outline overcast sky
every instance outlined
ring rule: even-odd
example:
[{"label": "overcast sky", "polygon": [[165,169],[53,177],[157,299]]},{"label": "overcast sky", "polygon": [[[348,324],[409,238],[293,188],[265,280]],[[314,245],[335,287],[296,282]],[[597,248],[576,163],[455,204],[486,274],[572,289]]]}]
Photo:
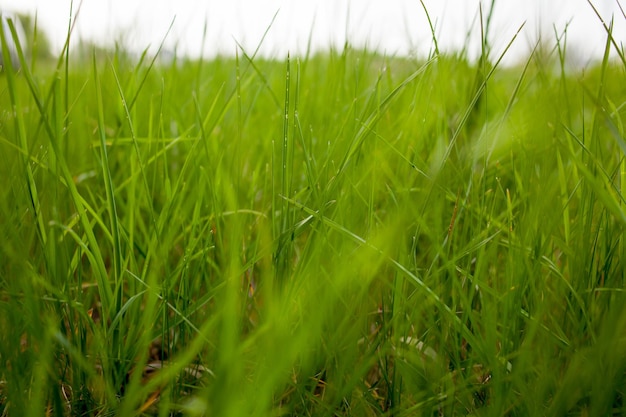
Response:
[{"label": "overcast sky", "polygon": [[[206,56],[218,53],[234,53],[237,41],[249,51],[254,50],[276,14],[275,20],[262,47],[262,54],[281,57],[287,53],[302,54],[310,38],[314,49],[343,44],[347,36],[351,44],[379,50],[388,54],[425,54],[433,46],[425,13],[419,0],[134,0],[82,0],[75,36],[105,44],[120,41],[128,47],[139,50],[158,45],[173,21],[173,27],[165,43],[168,48],[177,47],[178,52],[197,56],[200,52],[203,29],[207,26]],[[567,26],[569,50],[578,62],[584,62],[600,54],[607,35],[587,0],[502,0],[497,3],[491,39],[496,54],[503,49],[521,25],[527,22],[509,57],[510,62],[523,55],[540,35],[551,42],[555,39],[554,31],[563,32]],[[477,52],[481,26],[476,21],[480,0],[423,0],[435,26],[440,49],[453,49],[465,44],[468,30],[471,34],[470,46]],[[64,40],[70,9],[70,0],[0,0],[1,10],[37,14],[39,21],[58,49]],[[607,22],[615,15],[614,37],[622,41],[626,40],[626,19],[620,10],[618,0],[591,0]],[[482,0],[484,10],[489,7],[490,0]],[[74,0],[75,12],[81,0]]]}]

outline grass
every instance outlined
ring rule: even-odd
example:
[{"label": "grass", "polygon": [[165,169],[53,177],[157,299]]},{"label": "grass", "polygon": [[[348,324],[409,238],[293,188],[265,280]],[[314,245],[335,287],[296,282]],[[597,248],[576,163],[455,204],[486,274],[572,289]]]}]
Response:
[{"label": "grass", "polygon": [[321,54],[267,61],[240,49],[236,57],[158,64],[147,54],[134,58],[121,50],[85,61],[72,60],[65,49],[55,66],[31,68],[21,52],[22,68],[16,74],[9,67],[0,77],[0,233],[0,416],[128,415],[312,415],[319,416],[512,415],[626,415],[626,349],[624,153],[625,62],[607,57],[612,48],[623,58],[608,24],[605,59],[581,72],[568,70],[565,36],[540,44],[520,67],[502,69],[485,41],[482,59],[473,64],[461,53],[413,60],[346,48]]}]

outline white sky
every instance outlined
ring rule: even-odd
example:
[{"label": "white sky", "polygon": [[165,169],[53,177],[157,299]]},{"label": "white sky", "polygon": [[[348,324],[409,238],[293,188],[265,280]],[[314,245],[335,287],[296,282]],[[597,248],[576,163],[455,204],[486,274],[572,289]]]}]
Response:
[{"label": "white sky", "polygon": [[[160,43],[174,18],[174,26],[166,41],[167,48],[177,47],[178,52],[198,56],[205,24],[208,29],[204,56],[235,52],[235,38],[250,53],[254,50],[275,14],[279,12],[261,49],[262,55],[283,57],[286,53],[303,54],[310,38],[315,49],[343,44],[347,34],[351,45],[364,46],[391,54],[427,53],[432,46],[430,32],[424,11],[419,0],[138,0],[83,0],[75,34],[82,38],[110,44],[117,41],[130,48],[140,50]],[[606,37],[606,33],[587,0],[501,0],[496,2],[496,11],[491,39],[497,53],[501,52],[522,23],[527,22],[509,57],[510,62],[527,52],[540,33],[552,43],[554,39],[554,26],[561,33],[568,23],[568,49],[581,64],[601,54]],[[480,0],[424,0],[436,30],[440,48],[448,50],[467,44],[466,35],[476,17]],[[37,14],[40,23],[58,49],[62,43],[67,29],[71,0],[0,0],[0,10]],[[626,7],[625,0],[591,0],[607,22],[615,15],[614,37],[621,41],[626,40],[626,19],[619,8],[619,1]],[[470,45],[476,52],[479,48],[480,26],[474,22]],[[485,15],[490,1],[482,0]],[[74,0],[75,11],[81,1]]]}]

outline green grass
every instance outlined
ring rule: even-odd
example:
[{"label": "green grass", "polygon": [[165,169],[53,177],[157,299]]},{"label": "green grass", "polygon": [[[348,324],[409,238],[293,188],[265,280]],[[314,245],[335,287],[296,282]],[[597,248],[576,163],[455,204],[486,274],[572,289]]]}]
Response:
[{"label": "green grass", "polygon": [[0,78],[0,416],[87,415],[449,416],[626,415],[625,172],[626,62],[607,58],[615,44],[607,28],[606,58],[584,71],[566,70],[565,37],[539,45],[520,67],[502,68],[486,43],[479,63],[470,63],[462,53],[413,60],[349,48],[282,60],[265,60],[241,49],[235,57],[158,64],[147,54],[135,58],[120,50],[85,61],[71,59],[66,49],[55,65],[30,67],[23,56],[20,72],[5,71]]}]

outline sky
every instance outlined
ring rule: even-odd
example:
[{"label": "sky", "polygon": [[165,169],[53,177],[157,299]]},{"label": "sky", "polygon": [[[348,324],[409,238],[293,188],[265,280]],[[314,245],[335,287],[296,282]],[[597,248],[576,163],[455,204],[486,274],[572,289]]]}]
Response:
[{"label": "sky", "polygon": [[[355,47],[366,47],[391,55],[425,55],[433,46],[427,15],[420,0],[142,0],[78,0],[74,0],[73,13],[80,7],[73,36],[109,46],[117,42],[133,50],[155,49],[165,39],[165,48],[191,56],[225,54],[234,54],[239,43],[249,54],[255,50],[267,30],[268,32],[259,52],[264,56],[283,57],[289,52],[293,55],[304,54],[309,44],[314,50],[343,45],[346,39]],[[571,59],[583,64],[594,58],[599,58],[606,39],[606,31],[587,0],[502,0],[496,2],[490,40],[495,56],[501,53],[520,27],[524,26],[507,57],[507,61],[514,62],[524,57],[540,37],[553,45],[556,33],[560,36],[567,30],[567,44]],[[478,53],[480,46],[480,28],[478,12],[481,3],[485,15],[491,0],[422,0],[435,29],[440,49],[449,51],[468,45],[471,53]],[[37,14],[39,23],[51,39],[56,49],[60,50],[66,36],[71,0],[0,0],[0,10],[21,13]],[[626,42],[626,18],[618,5],[620,0],[590,0],[607,23],[615,16],[614,38]],[[206,41],[202,50],[203,33]]]}]

